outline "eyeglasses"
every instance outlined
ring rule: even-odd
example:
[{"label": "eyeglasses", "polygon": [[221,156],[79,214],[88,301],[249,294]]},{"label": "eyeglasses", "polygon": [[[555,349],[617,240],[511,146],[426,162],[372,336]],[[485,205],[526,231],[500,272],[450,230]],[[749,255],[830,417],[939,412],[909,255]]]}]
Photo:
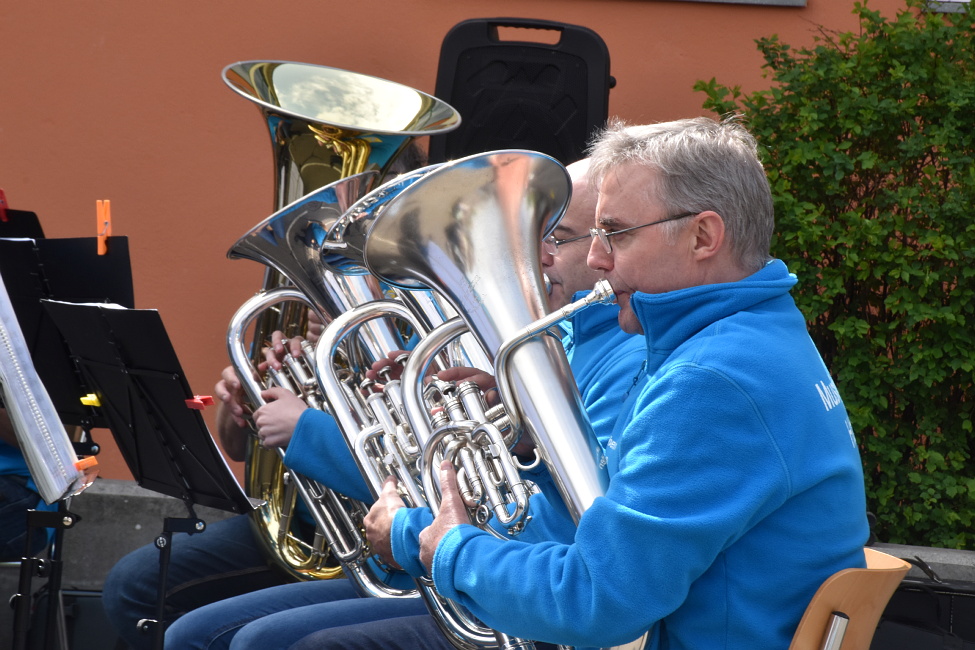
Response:
[{"label": "eyeglasses", "polygon": [[566,239],[558,239],[551,235],[542,240],[543,249],[546,253],[554,256],[558,254],[558,247],[565,244],[583,240],[587,240],[591,238],[591,234],[587,232],[586,234]]},{"label": "eyeglasses", "polygon": [[603,246],[607,254],[611,254],[613,251],[610,237],[642,228],[697,215],[700,212],[690,212],[672,216],[656,221],[612,232],[608,232],[602,228],[590,228],[590,237],[599,240]]}]

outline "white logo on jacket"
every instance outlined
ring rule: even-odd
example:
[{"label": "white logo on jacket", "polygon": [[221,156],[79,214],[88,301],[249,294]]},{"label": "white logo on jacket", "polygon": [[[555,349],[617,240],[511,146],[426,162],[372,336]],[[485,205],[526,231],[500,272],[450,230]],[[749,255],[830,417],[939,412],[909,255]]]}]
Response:
[{"label": "white logo on jacket", "polygon": [[822,400],[827,411],[829,411],[838,406],[842,405],[842,400],[836,387],[832,379],[830,379],[828,384],[823,381],[818,382],[815,386],[818,393]]}]

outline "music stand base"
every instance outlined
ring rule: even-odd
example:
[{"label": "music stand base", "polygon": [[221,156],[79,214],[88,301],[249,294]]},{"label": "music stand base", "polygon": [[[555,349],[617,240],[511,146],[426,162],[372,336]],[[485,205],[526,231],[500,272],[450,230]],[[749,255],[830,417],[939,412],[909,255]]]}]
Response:
[{"label": "music stand base", "polygon": [[192,534],[203,532],[206,527],[205,522],[195,516],[191,505],[186,503],[191,516],[187,518],[165,518],[163,531],[153,542],[160,552],[160,564],[156,612],[156,619],[142,619],[138,621],[137,626],[140,633],[152,634],[153,639],[152,650],[162,650],[165,630],[165,605],[169,566],[171,556],[172,536],[173,532],[182,532]]},{"label": "music stand base", "polygon": [[11,597],[10,601],[15,610],[13,650],[26,650],[31,614],[31,585],[34,576],[47,577],[50,596],[45,633],[45,647],[52,647],[46,636],[52,633],[58,634],[58,649],[67,650],[63,633],[64,629],[63,613],[61,605],[61,581],[62,569],[61,548],[63,541],[63,531],[74,526],[81,518],[77,515],[68,511],[65,502],[61,500],[56,511],[27,510],[28,525],[25,548],[31,548],[34,534],[39,530],[50,528],[55,529],[55,539],[51,548],[50,561],[34,556],[26,556],[22,558],[19,577],[18,592]]}]

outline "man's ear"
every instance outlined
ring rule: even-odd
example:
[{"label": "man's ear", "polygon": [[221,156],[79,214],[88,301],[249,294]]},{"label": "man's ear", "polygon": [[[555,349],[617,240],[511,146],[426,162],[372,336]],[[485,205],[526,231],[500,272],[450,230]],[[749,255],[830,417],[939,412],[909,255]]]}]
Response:
[{"label": "man's ear", "polygon": [[714,211],[705,211],[696,216],[692,225],[693,243],[693,253],[698,260],[708,259],[716,255],[724,247],[725,231],[725,225],[722,217]]}]

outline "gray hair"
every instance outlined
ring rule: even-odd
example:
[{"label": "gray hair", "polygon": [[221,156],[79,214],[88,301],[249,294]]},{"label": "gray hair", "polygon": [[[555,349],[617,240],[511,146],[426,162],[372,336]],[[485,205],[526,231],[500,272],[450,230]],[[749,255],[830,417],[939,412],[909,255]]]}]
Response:
[{"label": "gray hair", "polygon": [[[775,224],[770,187],[763,167],[758,157],[756,139],[733,117],[720,122],[703,117],[655,124],[634,126],[615,119],[597,136],[590,148],[590,182],[598,186],[606,175],[624,165],[635,164],[655,170],[657,182],[646,188],[644,198],[648,204],[659,202],[671,213],[714,211],[722,217],[736,261],[744,270],[757,271],[770,259],[769,248]],[[663,224],[672,238],[687,221],[680,220]]]}]

